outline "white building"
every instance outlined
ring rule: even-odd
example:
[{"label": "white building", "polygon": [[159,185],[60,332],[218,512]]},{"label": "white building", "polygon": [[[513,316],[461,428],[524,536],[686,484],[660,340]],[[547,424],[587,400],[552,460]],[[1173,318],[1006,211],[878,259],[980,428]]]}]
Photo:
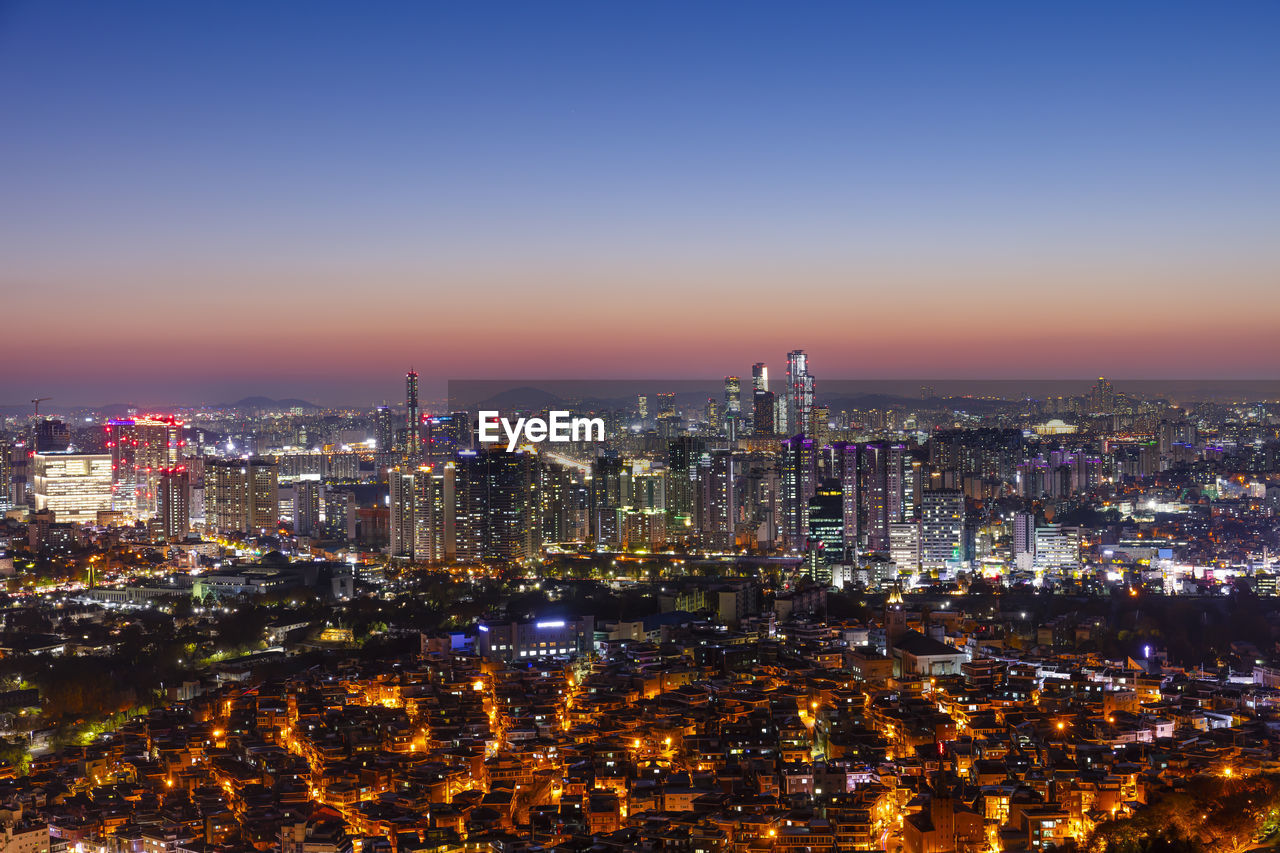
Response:
[{"label": "white building", "polygon": [[110,454],[38,453],[32,457],[33,473],[32,482],[36,510],[53,510],[57,522],[96,523],[98,511],[111,509],[112,489],[112,458]]}]

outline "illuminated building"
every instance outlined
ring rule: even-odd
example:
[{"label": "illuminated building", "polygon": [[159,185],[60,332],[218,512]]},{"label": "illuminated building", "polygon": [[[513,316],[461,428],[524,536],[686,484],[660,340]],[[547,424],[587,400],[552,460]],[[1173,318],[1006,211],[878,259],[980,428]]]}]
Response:
[{"label": "illuminated building", "polygon": [[809,535],[809,501],[815,493],[817,473],[813,442],[802,433],[782,441],[781,480],[781,496],[782,522],[780,526],[784,548],[794,551],[802,551]]},{"label": "illuminated building", "polygon": [[375,435],[375,445],[378,451],[390,451],[395,449],[395,439],[396,431],[393,410],[387,406],[378,406],[375,411],[374,417]]},{"label": "illuminated building", "polygon": [[813,580],[828,585],[831,580],[831,565],[846,561],[848,550],[844,534],[843,494],[840,482],[829,478],[816,488],[814,496],[809,500],[809,545],[811,553],[815,555],[813,565],[815,569]]},{"label": "illuminated building", "polygon": [[921,567],[926,570],[939,570],[964,559],[964,542],[965,508],[963,492],[951,490],[935,490],[923,492],[921,510]]},{"label": "illuminated building", "polygon": [[742,411],[740,379],[736,376],[725,377],[725,401],[724,414],[725,434],[731,441],[737,438]]},{"label": "illuminated building", "polygon": [[1012,538],[1012,557],[1017,568],[1025,570],[1031,568],[1035,553],[1035,517],[1033,513],[1024,512],[1014,514],[1012,524],[1013,529]]},{"label": "illuminated building", "polygon": [[914,515],[914,471],[909,450],[905,445],[890,445],[886,459],[886,514],[889,523],[904,522],[912,519]]},{"label": "illuminated building", "polygon": [[892,522],[888,525],[889,545],[889,557],[896,565],[899,570],[918,571],[921,567],[921,523],[915,520],[907,522]]},{"label": "illuminated building", "polygon": [[355,541],[357,537],[358,508],[354,492],[347,489],[327,487],[324,492],[324,536],[343,542]]},{"label": "illuminated building", "polygon": [[475,649],[480,656],[490,660],[513,661],[524,659],[582,655],[594,650],[595,619],[592,615],[579,618],[547,617],[518,622],[480,622]]},{"label": "illuminated building", "polygon": [[738,513],[736,482],[737,465],[733,453],[728,450],[715,450],[698,465],[698,499],[699,538],[703,548],[726,552],[734,546]]},{"label": "illuminated building", "polygon": [[764,437],[775,435],[776,413],[776,402],[774,393],[765,389],[756,389],[753,393],[753,435]]},{"label": "illuminated building", "polygon": [[1052,524],[1035,528],[1033,564],[1036,571],[1051,570],[1067,570],[1080,568],[1080,536],[1078,528]]},{"label": "illuminated building", "polygon": [[785,419],[780,425],[780,433],[786,434],[792,431],[799,432],[805,431],[811,423],[811,419],[814,402],[814,379],[809,372],[806,353],[802,350],[795,350],[787,353],[787,384],[785,405],[783,411]]},{"label": "illuminated building", "polygon": [[205,485],[205,507],[206,527],[220,531],[264,534],[274,530],[279,520],[277,466],[274,461],[260,458],[238,460],[210,459],[206,462]]},{"label": "illuminated building", "polygon": [[421,454],[420,427],[420,415],[418,393],[418,374],[411,370],[406,376],[406,402],[407,416],[405,438],[405,449],[407,458],[411,461],[417,460]]},{"label": "illuminated building", "polygon": [[322,499],[323,485],[319,480],[308,479],[295,481],[293,488],[294,493],[293,504],[293,531],[295,535],[311,537],[319,535],[322,530]]},{"label": "illuminated building", "polygon": [[167,541],[178,541],[185,538],[190,529],[190,475],[185,466],[161,469],[157,483],[159,534]]},{"label": "illuminated building", "polygon": [[454,476],[454,519],[456,558],[460,562],[499,561],[518,561],[530,558],[541,545],[541,526],[538,520],[534,457],[523,451],[507,452],[503,447],[495,446],[483,451],[461,451],[457,454]]},{"label": "illuminated building", "polygon": [[53,511],[58,522],[95,523],[98,511],[111,509],[112,482],[111,456],[106,454],[37,453],[32,458],[32,482],[36,511]]},{"label": "illuminated building", "polygon": [[15,447],[7,441],[0,439],[0,511],[6,510],[16,505],[13,496],[14,473],[12,461]]},{"label": "illuminated building", "polygon": [[860,513],[866,550],[872,552],[885,552],[888,547],[888,452],[886,446],[879,444],[866,444],[859,453],[860,480],[859,489]]},{"label": "illuminated building", "polygon": [[[422,562],[436,563],[446,560],[446,531],[448,510],[451,510],[444,466],[438,471],[425,465],[412,469],[393,468],[389,473],[390,499],[390,547],[392,556]],[[452,474],[453,469],[448,467],[448,474]]]},{"label": "illuminated building", "polygon": [[841,491],[842,519],[842,536],[845,549],[848,554],[853,554],[858,546],[860,533],[858,491],[859,486],[858,455],[857,445],[849,442],[836,442],[823,448],[824,468],[827,477],[836,480]]},{"label": "illuminated building", "polygon": [[755,363],[752,368],[752,387],[754,392],[768,391],[768,369],[766,363]]},{"label": "illuminated building", "polygon": [[631,485],[630,481],[631,465],[611,451],[592,460],[589,492],[590,500],[590,533],[596,542],[618,545],[621,536],[616,528],[616,511],[630,503]]},{"label": "illuminated building", "polygon": [[113,471],[113,489],[112,508],[139,519],[149,520],[158,513],[158,490],[160,471],[178,466],[180,449],[183,445],[180,433],[184,423],[172,416],[141,416],[143,417],[110,419],[106,426],[108,448],[111,452]]},{"label": "illuminated building", "polygon": [[669,529],[677,536],[680,530],[692,526],[695,507],[695,485],[697,460],[702,454],[703,440],[693,436],[680,436],[669,441],[667,446],[668,474],[666,488],[666,505]]}]

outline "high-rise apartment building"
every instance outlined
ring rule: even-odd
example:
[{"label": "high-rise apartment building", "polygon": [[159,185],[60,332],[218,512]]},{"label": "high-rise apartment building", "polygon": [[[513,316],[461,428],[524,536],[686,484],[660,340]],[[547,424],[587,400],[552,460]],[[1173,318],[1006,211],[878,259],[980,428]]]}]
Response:
[{"label": "high-rise apartment building", "polygon": [[445,470],[435,471],[432,466],[425,465],[414,468],[393,468],[388,473],[390,493],[390,552],[392,556],[419,562],[438,563],[446,559],[446,528],[451,526],[452,507],[447,500],[450,491],[447,487]]},{"label": "high-rise apartment building", "polygon": [[782,441],[781,470],[781,499],[782,521],[780,526],[784,549],[799,552],[804,549],[809,533],[809,501],[814,495],[817,483],[817,470],[813,442],[802,433]]},{"label": "high-rise apartment building", "polygon": [[248,459],[207,459],[205,467],[205,505],[206,527],[221,531],[264,534],[274,530],[279,520],[277,464],[271,460],[257,457]]}]

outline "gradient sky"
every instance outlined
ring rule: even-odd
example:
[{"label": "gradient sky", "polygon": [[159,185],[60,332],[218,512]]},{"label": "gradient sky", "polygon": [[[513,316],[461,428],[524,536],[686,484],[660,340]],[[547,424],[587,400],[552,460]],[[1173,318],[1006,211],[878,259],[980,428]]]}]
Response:
[{"label": "gradient sky", "polygon": [[429,378],[745,375],[758,359],[780,372],[787,349],[806,348],[817,376],[1274,377],[1280,354],[1280,3],[434,2],[0,2],[0,280],[4,309],[0,404],[48,394],[67,402],[195,402],[258,394],[351,403],[396,398],[407,365]]}]

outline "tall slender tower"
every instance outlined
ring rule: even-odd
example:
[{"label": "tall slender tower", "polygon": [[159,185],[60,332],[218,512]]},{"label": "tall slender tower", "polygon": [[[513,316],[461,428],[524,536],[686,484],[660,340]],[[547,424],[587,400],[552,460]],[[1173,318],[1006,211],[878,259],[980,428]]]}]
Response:
[{"label": "tall slender tower", "polygon": [[814,380],[808,369],[806,353],[802,350],[794,350],[787,354],[787,386],[786,393],[784,434],[794,434],[809,431],[812,411],[814,403]]},{"label": "tall slender tower", "polygon": [[411,369],[406,376],[406,405],[407,413],[406,436],[406,457],[411,460],[415,460],[421,455],[420,428],[420,417],[418,393],[418,374]]}]

